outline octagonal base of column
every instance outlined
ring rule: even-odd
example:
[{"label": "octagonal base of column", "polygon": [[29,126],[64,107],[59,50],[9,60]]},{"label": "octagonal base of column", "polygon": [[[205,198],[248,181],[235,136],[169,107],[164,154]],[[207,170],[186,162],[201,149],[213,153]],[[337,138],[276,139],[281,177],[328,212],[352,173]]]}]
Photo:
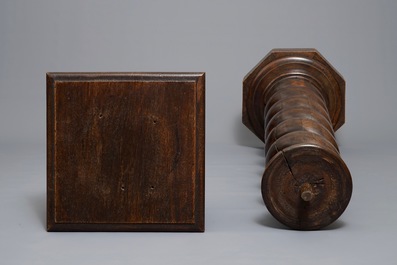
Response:
[{"label": "octagonal base of column", "polygon": [[319,93],[322,95],[327,106],[333,127],[335,131],[343,125],[345,120],[345,82],[343,78],[321,54],[316,49],[272,49],[245,77],[243,83],[243,123],[261,140],[265,143],[264,134],[264,111],[266,103],[266,96],[275,86],[278,81],[290,77],[306,79],[320,89]]}]

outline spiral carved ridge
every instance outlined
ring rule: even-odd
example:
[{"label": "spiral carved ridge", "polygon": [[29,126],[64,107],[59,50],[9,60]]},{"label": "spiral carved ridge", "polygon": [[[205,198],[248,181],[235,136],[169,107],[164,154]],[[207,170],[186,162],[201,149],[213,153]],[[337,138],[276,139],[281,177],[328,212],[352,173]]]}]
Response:
[{"label": "spiral carved ridge", "polygon": [[247,75],[244,81],[244,98],[243,121],[259,138],[265,142],[266,166],[262,181],[262,195],[266,206],[271,214],[282,223],[294,229],[305,230],[319,229],[328,225],[336,220],[344,211],[349,203],[352,191],[352,183],[349,171],[340,156],[338,146],[335,140],[334,133],[344,122],[344,81],[340,76],[316,50],[274,50]]},{"label": "spiral carved ridge", "polygon": [[289,79],[278,82],[272,94],[267,94],[265,112],[265,144],[266,162],[269,162],[274,155],[279,151],[294,145],[311,144],[326,149],[331,152],[340,153],[334,137],[334,133],[325,102],[321,95],[315,92],[316,88],[304,79],[290,78]]}]

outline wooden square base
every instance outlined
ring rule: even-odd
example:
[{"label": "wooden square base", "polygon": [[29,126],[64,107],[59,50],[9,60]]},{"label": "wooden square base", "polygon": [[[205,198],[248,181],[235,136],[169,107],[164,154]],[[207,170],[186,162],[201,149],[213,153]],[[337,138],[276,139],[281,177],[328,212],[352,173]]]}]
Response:
[{"label": "wooden square base", "polygon": [[205,103],[205,75],[201,73],[47,73],[47,231],[204,231],[204,195]]}]

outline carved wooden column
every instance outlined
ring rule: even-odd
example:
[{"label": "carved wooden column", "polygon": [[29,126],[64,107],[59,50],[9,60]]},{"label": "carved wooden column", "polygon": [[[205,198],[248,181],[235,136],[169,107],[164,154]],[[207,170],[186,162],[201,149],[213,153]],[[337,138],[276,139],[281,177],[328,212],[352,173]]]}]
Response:
[{"label": "carved wooden column", "polygon": [[335,69],[314,49],[277,49],[272,51],[244,78],[243,123],[265,143],[266,167],[262,181],[262,195],[269,212],[282,223],[294,229],[305,230],[319,229],[328,225],[337,219],[345,210],[350,200],[352,191],[352,180],[348,169],[340,156],[333,132],[344,124],[345,83],[343,79]]}]

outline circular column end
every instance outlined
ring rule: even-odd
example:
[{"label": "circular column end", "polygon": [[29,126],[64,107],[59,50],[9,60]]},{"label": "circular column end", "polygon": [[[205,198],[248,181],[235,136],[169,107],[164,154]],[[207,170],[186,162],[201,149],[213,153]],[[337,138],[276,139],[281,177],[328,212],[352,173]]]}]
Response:
[{"label": "circular column end", "polygon": [[349,204],[352,192],[352,182],[349,170],[339,155],[329,150],[323,149],[316,146],[295,145],[287,148],[277,153],[269,162],[265,170],[262,180],[262,196],[265,204],[271,214],[279,221],[292,229],[301,230],[315,230],[323,228],[334,222],[342,214]]}]

